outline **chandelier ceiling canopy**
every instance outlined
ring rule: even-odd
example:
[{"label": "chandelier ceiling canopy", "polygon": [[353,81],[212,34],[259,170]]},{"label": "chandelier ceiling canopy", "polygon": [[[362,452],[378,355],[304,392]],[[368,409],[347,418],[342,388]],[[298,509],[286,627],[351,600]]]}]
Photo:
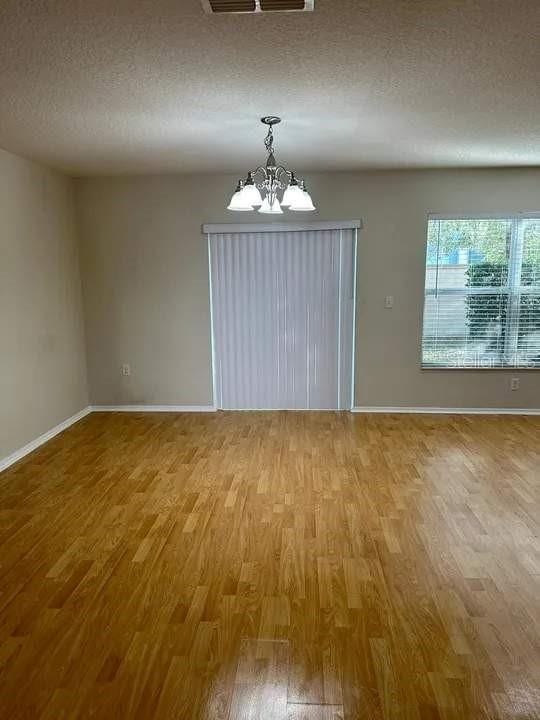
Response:
[{"label": "chandelier ceiling canopy", "polygon": [[[274,152],[273,126],[281,122],[281,118],[274,116],[261,117],[261,122],[269,128],[264,142],[268,155],[266,164],[248,172],[246,180],[240,180],[228,206],[229,210],[240,212],[252,211],[258,209],[258,213],[269,214],[282,214],[284,208],[299,212],[308,212],[316,210],[303,179],[297,179],[295,173],[276,163]],[[282,192],[281,201],[277,195]]]}]

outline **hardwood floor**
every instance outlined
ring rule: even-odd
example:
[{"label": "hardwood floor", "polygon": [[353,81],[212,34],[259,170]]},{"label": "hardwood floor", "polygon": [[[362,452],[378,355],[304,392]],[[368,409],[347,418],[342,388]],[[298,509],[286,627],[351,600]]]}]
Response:
[{"label": "hardwood floor", "polygon": [[348,719],[479,720],[540,718],[540,417],[364,416],[345,413],[277,413],[159,414],[92,414],[0,476],[0,718],[190,719],[325,720]]}]

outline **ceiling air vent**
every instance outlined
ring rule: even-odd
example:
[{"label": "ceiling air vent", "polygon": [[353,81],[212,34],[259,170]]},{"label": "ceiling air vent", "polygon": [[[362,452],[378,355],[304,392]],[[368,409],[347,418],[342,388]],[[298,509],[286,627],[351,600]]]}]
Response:
[{"label": "ceiling air vent", "polygon": [[312,11],[314,8],[314,0],[201,0],[205,12],[209,14],[238,13],[250,13],[281,12],[297,12]]}]

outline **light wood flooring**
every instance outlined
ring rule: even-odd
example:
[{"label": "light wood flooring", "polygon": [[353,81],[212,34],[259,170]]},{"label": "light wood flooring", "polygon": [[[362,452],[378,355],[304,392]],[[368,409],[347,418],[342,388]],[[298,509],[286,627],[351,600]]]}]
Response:
[{"label": "light wood flooring", "polygon": [[354,415],[347,413],[277,413],[92,414],[0,476],[0,719],[96,719],[351,720],[531,720],[540,716],[540,417]]}]

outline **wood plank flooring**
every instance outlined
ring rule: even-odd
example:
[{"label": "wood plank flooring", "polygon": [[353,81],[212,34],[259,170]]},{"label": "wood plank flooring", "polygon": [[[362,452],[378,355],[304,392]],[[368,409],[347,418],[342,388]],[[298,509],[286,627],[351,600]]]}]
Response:
[{"label": "wood plank flooring", "polygon": [[71,718],[261,720],[530,720],[540,717],[540,417],[352,415],[348,413],[276,413],[92,414],[0,476],[0,718],[55,720]]}]

